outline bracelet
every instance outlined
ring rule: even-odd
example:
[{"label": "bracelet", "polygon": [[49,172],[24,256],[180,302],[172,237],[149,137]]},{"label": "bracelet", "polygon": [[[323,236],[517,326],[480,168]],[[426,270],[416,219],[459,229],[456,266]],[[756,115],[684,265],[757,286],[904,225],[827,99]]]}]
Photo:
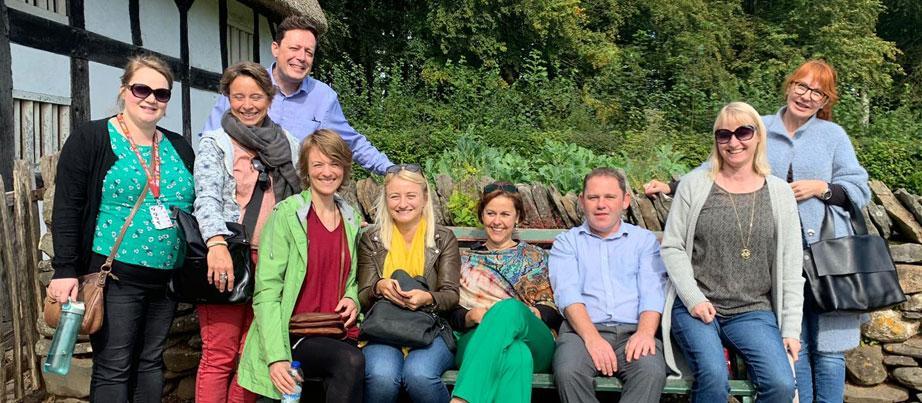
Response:
[{"label": "bracelet", "polygon": [[218,241],[212,241],[207,243],[206,246],[209,249],[215,246],[221,245],[226,246],[228,246],[228,243],[226,241],[220,240],[216,240]]}]

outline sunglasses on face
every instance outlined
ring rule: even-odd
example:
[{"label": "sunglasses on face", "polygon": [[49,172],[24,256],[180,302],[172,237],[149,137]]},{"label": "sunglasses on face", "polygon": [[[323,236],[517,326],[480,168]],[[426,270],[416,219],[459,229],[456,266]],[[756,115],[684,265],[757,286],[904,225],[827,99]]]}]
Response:
[{"label": "sunglasses on face", "polygon": [[805,84],[801,82],[794,82],[792,89],[796,95],[801,96],[809,93],[809,99],[814,102],[821,102],[827,99],[828,95],[822,91],[818,89],[812,88]]},{"label": "sunglasses on face", "polygon": [[171,90],[166,88],[153,89],[145,84],[130,84],[128,87],[132,95],[140,99],[145,99],[152,94],[153,94],[156,101],[164,103],[168,102],[171,97]]},{"label": "sunglasses on face", "polygon": [[516,186],[510,183],[506,182],[496,182],[486,185],[483,189],[483,194],[488,194],[493,192],[497,190],[500,190],[511,193],[518,193]]},{"label": "sunglasses on face", "polygon": [[389,167],[385,170],[385,174],[393,174],[398,173],[403,170],[411,172],[418,173],[422,172],[421,166],[417,164],[396,164]]},{"label": "sunglasses on face", "polygon": [[740,142],[752,139],[756,130],[752,125],[745,125],[737,128],[736,130],[732,131],[725,129],[719,129],[714,131],[715,141],[719,144],[724,144],[729,143],[734,135]]}]

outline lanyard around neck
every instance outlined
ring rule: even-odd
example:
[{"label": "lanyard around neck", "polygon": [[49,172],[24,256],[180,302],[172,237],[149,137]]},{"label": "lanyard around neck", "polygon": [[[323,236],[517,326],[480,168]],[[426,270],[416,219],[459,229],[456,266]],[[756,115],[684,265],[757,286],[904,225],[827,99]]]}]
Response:
[{"label": "lanyard around neck", "polygon": [[146,175],[149,188],[155,199],[159,199],[160,195],[161,163],[159,152],[159,148],[160,132],[155,132],[153,139],[152,146],[151,163],[149,168],[145,161],[125,122],[122,114],[117,114],[117,120],[123,132],[125,137],[128,141],[132,150],[138,159]]}]

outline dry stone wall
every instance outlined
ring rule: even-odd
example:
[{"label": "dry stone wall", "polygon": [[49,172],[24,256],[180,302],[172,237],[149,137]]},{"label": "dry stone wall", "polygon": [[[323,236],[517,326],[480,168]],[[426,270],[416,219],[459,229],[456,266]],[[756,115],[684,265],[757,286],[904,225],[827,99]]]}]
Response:
[{"label": "dry stone wall", "polygon": [[[922,198],[900,189],[892,191],[879,181],[871,181],[874,201],[862,210],[869,223],[869,230],[889,240],[892,256],[897,265],[901,285],[909,300],[901,305],[871,313],[869,321],[862,326],[863,344],[846,355],[847,371],[846,402],[887,402],[920,401],[922,397],[922,336],[919,332],[922,321]],[[201,357],[201,342],[197,317],[193,306],[180,303],[164,355],[166,386],[165,401],[193,401],[195,373]],[[523,226],[529,228],[557,228],[574,226],[582,222],[582,212],[574,193],[561,194],[555,187],[536,184],[520,184],[516,187],[526,201],[526,215]],[[47,393],[71,401],[83,401],[88,397],[92,362],[92,348],[87,338],[81,337],[76,348],[71,372],[66,378],[44,375]],[[633,201],[623,217],[626,221],[656,231],[663,229],[671,202],[668,197],[649,198],[633,192]],[[434,183],[437,222],[452,226],[451,217],[446,208],[453,191],[460,190],[475,198],[477,186],[490,181],[488,177],[472,183],[455,183],[446,176],[439,176]],[[343,196],[360,209],[368,222],[373,222],[374,210],[380,186],[370,178],[347,184],[342,191]],[[44,358],[54,331],[38,318],[40,332],[45,338],[36,342],[36,352]],[[45,222],[51,227],[51,212],[54,192],[53,187],[45,191]],[[44,287],[51,278],[50,260],[40,262],[40,281]],[[40,242],[40,248],[48,257],[53,256],[51,234],[46,234]]]}]

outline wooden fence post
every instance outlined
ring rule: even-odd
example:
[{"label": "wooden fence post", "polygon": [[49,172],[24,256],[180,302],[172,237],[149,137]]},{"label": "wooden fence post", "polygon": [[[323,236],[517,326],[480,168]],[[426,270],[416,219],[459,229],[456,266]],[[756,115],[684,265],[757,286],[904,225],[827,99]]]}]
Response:
[{"label": "wooden fence post", "polygon": [[42,380],[39,371],[38,359],[35,355],[35,344],[38,335],[37,328],[38,310],[41,305],[41,294],[36,279],[38,256],[38,230],[35,210],[35,206],[32,200],[32,191],[35,183],[33,164],[24,160],[19,160],[14,163],[14,210],[16,231],[19,239],[19,246],[17,250],[18,262],[16,270],[23,274],[18,276],[21,295],[19,301],[22,317],[21,325],[25,332],[26,353],[28,358],[30,372],[33,388],[40,388]]},{"label": "wooden fence post", "polygon": [[[9,310],[13,336],[12,350],[13,354],[13,361],[12,365],[14,384],[14,396],[18,399],[24,397],[24,388],[22,378],[22,324],[19,306],[16,302],[20,300],[19,295],[20,287],[16,265],[13,233],[6,199],[4,195],[0,210],[0,239],[3,249],[0,253],[2,257],[3,271],[2,269],[3,282],[9,292],[8,296],[10,302],[4,304]],[[4,376],[4,394],[6,382]],[[0,176],[0,183],[4,182]]]}]

